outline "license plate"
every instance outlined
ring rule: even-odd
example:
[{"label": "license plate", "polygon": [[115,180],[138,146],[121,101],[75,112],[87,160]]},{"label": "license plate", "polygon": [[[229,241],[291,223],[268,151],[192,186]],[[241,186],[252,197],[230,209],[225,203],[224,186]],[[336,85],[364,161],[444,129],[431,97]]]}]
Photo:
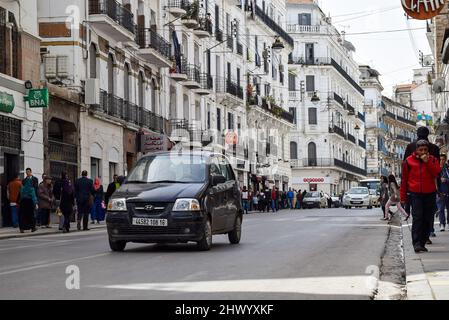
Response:
[{"label": "license plate", "polygon": [[356,204],[361,204],[364,202],[358,201],[354,201],[351,203]]},{"label": "license plate", "polygon": [[133,220],[132,224],[134,225],[149,226],[153,226],[164,227],[168,226],[168,220],[166,219],[160,219],[140,218],[133,218]]}]

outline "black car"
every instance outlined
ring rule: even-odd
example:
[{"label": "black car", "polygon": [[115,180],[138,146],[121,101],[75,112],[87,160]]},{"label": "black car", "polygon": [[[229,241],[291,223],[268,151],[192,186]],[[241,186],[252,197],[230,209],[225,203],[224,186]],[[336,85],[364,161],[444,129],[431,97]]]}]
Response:
[{"label": "black car", "polygon": [[204,151],[191,151],[179,153],[179,151],[158,153],[141,158],[131,172],[121,187],[114,193],[109,202],[106,220],[110,246],[113,251],[124,251],[127,242],[146,243],[186,243],[190,241],[197,242],[199,250],[208,250],[212,247],[212,234],[228,234],[229,240],[232,244],[239,244],[241,236],[242,212],[241,195],[234,172],[229,162],[223,155]]}]

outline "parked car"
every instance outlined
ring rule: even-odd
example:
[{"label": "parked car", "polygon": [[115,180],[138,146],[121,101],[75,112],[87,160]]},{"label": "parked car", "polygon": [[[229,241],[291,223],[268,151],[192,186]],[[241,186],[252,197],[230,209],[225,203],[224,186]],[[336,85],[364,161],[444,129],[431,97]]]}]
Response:
[{"label": "parked car", "polygon": [[303,203],[303,207],[306,208],[326,208],[327,206],[327,200],[323,192],[314,191],[316,192],[309,192],[304,196]]},{"label": "parked car", "polygon": [[366,187],[353,187],[346,193],[345,194],[343,198],[343,204],[344,208],[349,209],[353,207],[367,207],[368,209],[372,209],[372,202],[370,193],[368,188]]},{"label": "parked car", "polygon": [[123,184],[113,195],[108,205],[107,226],[110,248],[114,251],[124,251],[127,242],[146,243],[186,243],[191,241],[196,242],[200,250],[210,250],[212,243],[212,235],[219,234],[227,234],[231,244],[238,244],[241,238],[242,224],[242,214],[241,195],[235,174],[227,158],[220,154],[201,151],[181,152],[164,152],[146,156],[140,159]]}]

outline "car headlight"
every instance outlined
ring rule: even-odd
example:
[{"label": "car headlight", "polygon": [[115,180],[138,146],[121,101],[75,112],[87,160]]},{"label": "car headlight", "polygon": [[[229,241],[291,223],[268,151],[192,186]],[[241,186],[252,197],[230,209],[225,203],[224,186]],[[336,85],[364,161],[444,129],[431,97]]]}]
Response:
[{"label": "car headlight", "polygon": [[126,200],[125,198],[119,198],[117,199],[111,199],[108,204],[108,211],[127,211]]},{"label": "car headlight", "polygon": [[199,211],[201,210],[199,201],[196,199],[177,199],[174,205],[173,210],[174,211]]}]

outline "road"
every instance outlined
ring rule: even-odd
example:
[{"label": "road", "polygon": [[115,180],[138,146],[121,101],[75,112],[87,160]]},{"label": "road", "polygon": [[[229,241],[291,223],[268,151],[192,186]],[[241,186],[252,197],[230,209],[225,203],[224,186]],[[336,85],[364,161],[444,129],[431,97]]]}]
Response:
[{"label": "road", "polygon": [[[230,245],[226,236],[214,236],[212,250],[208,252],[197,252],[194,244],[164,245],[128,244],[126,252],[114,253],[109,250],[106,231],[100,230],[77,233],[48,235],[4,240],[0,241],[0,299],[187,299],[370,299],[373,294],[372,279],[367,272],[379,264],[384,249],[388,231],[387,224],[380,220],[380,209],[369,210],[365,209],[316,209],[312,210],[285,210],[278,213],[249,214],[244,217],[242,240],[239,245]],[[66,268],[72,265],[78,267],[80,275],[80,289],[66,289]]]}]

